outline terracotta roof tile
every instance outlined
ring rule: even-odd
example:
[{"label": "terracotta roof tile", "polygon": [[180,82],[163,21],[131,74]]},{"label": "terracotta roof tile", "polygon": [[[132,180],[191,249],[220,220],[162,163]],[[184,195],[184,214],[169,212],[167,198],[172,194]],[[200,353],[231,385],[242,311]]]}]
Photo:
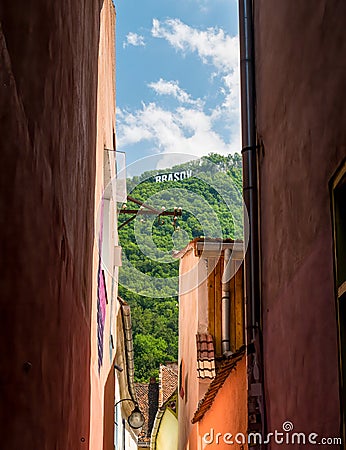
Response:
[{"label": "terracotta roof tile", "polygon": [[195,423],[202,419],[204,415],[211,407],[218,392],[223,385],[227,378],[231,372],[236,366],[239,361],[244,357],[245,353],[245,346],[242,346],[237,352],[230,356],[222,363],[217,372],[215,377],[211,383],[208,389],[203,398],[200,402],[198,407],[193,417],[191,422]]},{"label": "terracotta roof tile", "polygon": [[[148,424],[148,417],[149,413],[148,402],[148,388],[149,384],[147,383],[135,383],[135,388],[137,399],[139,406],[140,409],[144,416],[145,420],[144,424],[138,437],[139,442],[146,442],[147,438]],[[150,437],[149,440],[150,442]]]},{"label": "terracotta roof tile", "polygon": [[197,374],[198,378],[211,378],[211,379],[215,377],[215,355],[214,348],[213,339],[212,335],[208,334],[199,334],[199,332],[196,336],[197,358]]},{"label": "terracotta roof tile", "polygon": [[168,365],[160,365],[160,375],[159,377],[160,387],[159,406],[166,402],[172,395],[176,391],[178,383],[178,367],[177,363],[171,363]]},{"label": "terracotta roof tile", "polygon": [[159,387],[157,382],[156,382],[155,378],[152,378],[150,383],[135,383],[135,389],[138,403],[140,409],[144,416],[145,421],[143,426],[139,434],[138,439],[138,445],[145,443],[149,443],[150,439],[151,429],[154,421],[158,406],[158,391]]},{"label": "terracotta roof tile", "polygon": [[[149,388],[150,383],[135,383],[135,390],[139,407],[144,416],[145,420],[144,424],[138,437],[138,445],[150,443],[150,435],[151,431],[150,428],[154,423],[149,423],[150,419],[154,419],[157,409],[157,393],[156,396],[154,390]],[[155,384],[159,390],[159,407],[170,398],[177,388],[178,380],[178,368],[177,363],[168,363],[165,365],[160,365],[160,372],[159,387],[153,378],[151,388],[155,387]],[[149,403],[149,398],[150,400],[150,406]]]}]

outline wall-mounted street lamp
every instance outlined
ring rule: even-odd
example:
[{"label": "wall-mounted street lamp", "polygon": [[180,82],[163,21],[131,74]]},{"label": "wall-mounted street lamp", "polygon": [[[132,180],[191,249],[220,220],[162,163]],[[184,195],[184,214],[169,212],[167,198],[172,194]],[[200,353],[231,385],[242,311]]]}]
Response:
[{"label": "wall-mounted street lamp", "polygon": [[124,401],[131,401],[135,406],[128,418],[128,422],[131,428],[136,429],[138,429],[142,427],[144,423],[145,419],[142,413],[139,408],[138,403],[133,400],[129,398],[130,399],[122,399],[115,403],[114,407],[115,407],[120,403]]}]

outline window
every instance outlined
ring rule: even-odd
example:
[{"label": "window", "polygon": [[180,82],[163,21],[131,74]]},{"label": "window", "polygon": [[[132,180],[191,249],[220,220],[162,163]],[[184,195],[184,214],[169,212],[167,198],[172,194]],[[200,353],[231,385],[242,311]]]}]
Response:
[{"label": "window", "polygon": [[336,286],[336,303],[339,343],[340,384],[341,392],[342,428],[344,440],[346,436],[346,427],[345,423],[346,411],[346,160],[336,175],[332,185],[332,201],[333,217],[334,239],[335,278]]}]

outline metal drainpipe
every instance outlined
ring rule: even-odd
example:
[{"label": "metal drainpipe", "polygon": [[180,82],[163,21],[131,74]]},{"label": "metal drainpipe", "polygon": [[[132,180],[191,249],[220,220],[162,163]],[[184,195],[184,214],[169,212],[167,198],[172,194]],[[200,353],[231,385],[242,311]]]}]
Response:
[{"label": "metal drainpipe", "polygon": [[230,350],[230,282],[231,264],[228,264],[230,257],[230,249],[224,249],[224,267],[222,279],[222,297],[221,301],[222,305],[221,338],[222,348],[222,352],[226,357],[231,353]]},{"label": "metal drainpipe", "polygon": [[[249,219],[249,238],[248,247],[245,257],[246,326],[247,361],[248,369],[248,430],[264,434],[264,426],[265,422],[263,392],[263,374],[261,357],[262,351],[262,338],[260,332],[261,315],[260,300],[259,272],[260,268],[259,257],[258,203],[257,174],[257,158],[255,114],[255,91],[253,37],[253,0],[239,0],[240,63],[241,79],[241,109],[242,131],[243,185],[243,195]],[[262,445],[257,445],[251,448],[262,448]]]},{"label": "metal drainpipe", "polygon": [[254,337],[254,330],[258,321],[258,307],[255,303],[259,301],[258,264],[258,212],[257,189],[257,170],[256,147],[255,106],[254,71],[253,46],[252,2],[253,0],[239,0],[240,55],[241,85],[241,105],[243,174],[243,195],[249,218],[249,240],[248,247],[245,259],[246,279],[246,291],[249,321],[247,325],[252,327],[252,336],[251,341]]}]

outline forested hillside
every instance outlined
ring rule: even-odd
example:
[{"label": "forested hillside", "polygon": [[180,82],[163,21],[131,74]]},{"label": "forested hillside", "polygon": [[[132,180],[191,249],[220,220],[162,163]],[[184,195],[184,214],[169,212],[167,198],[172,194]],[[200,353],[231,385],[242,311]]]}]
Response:
[{"label": "forested hillside", "polygon": [[[241,195],[242,179],[241,158],[239,154],[224,156],[211,153],[209,156],[164,170],[147,172],[138,177],[128,179],[128,192],[130,196],[160,211],[182,211],[180,216],[174,217],[142,214],[119,230],[119,237],[125,259],[119,275],[119,294],[131,305],[135,358],[135,377],[137,381],[148,381],[149,377],[158,375],[159,364],[177,359],[178,345],[178,260],[172,257],[172,252],[184,248],[190,240],[199,237],[242,238],[242,199]],[[123,208],[134,210],[140,207],[129,201]],[[125,214],[119,214],[119,226],[131,216]],[[142,210],[149,209],[142,206]]]}]

